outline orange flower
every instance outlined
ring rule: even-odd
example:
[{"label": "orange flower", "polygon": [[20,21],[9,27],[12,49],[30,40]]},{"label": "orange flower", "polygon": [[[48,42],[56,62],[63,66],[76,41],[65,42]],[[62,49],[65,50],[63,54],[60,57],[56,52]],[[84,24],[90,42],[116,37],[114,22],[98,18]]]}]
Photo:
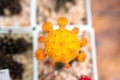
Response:
[{"label": "orange flower", "polygon": [[38,39],[38,41],[39,43],[44,42],[44,37],[42,36],[41,35]]},{"label": "orange flower", "polygon": [[53,25],[52,24],[51,22],[45,22],[42,27],[42,29],[46,32],[50,32],[48,31],[52,30]]},{"label": "orange flower", "polygon": [[77,27],[74,27],[72,31],[76,34],[80,31],[79,30]]},{"label": "orange flower", "polygon": [[69,68],[70,66],[70,64],[65,64],[64,66],[65,68]]},{"label": "orange flower", "polygon": [[84,62],[86,58],[86,57],[85,53],[81,52],[83,53],[80,53],[77,59],[79,60],[77,61]]},{"label": "orange flower", "polygon": [[61,27],[65,27],[65,26],[68,22],[67,18],[65,17],[61,17],[57,19],[59,20],[57,21],[59,26]]},{"label": "orange flower", "polygon": [[81,47],[87,46],[86,45],[88,42],[86,38],[84,37],[82,37],[81,42]]},{"label": "orange flower", "polygon": [[42,52],[44,51],[39,49],[37,50],[36,51],[35,56],[37,60],[44,60],[45,56],[44,52]]}]

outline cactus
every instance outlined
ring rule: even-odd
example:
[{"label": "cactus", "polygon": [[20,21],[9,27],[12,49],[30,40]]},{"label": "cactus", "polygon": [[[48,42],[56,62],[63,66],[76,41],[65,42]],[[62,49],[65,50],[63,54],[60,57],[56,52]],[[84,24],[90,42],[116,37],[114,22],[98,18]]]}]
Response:
[{"label": "cactus", "polygon": [[75,26],[72,30],[68,30],[64,27],[67,25],[68,21],[66,17],[60,17],[57,21],[58,24],[60,28],[59,28],[55,30],[53,30],[53,26],[51,22],[45,22],[42,26],[43,31],[47,33],[48,35],[45,37],[41,36],[38,38],[38,42],[40,43],[44,43],[45,49],[40,49],[36,50],[36,51],[35,55],[37,60],[44,60],[45,58],[45,56],[49,56],[51,58],[53,66],[54,65],[56,65],[53,63],[59,62],[64,64],[64,67],[68,68],[70,67],[69,62],[70,62],[76,58],[79,60],[77,61],[84,62],[86,57],[85,54],[86,53],[79,54],[80,48],[80,47],[84,47],[87,43],[87,39],[84,37],[83,36],[81,40],[78,40],[80,39],[76,36],[79,31],[80,30],[76,27]]}]

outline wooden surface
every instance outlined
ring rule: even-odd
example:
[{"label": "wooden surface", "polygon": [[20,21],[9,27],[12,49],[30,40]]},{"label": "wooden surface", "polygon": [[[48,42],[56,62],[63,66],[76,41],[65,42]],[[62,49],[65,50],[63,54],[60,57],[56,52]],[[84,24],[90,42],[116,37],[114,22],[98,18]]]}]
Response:
[{"label": "wooden surface", "polygon": [[99,76],[99,80],[120,80],[120,0],[92,0],[92,11],[93,25],[95,29],[96,35],[97,52],[98,71]]}]

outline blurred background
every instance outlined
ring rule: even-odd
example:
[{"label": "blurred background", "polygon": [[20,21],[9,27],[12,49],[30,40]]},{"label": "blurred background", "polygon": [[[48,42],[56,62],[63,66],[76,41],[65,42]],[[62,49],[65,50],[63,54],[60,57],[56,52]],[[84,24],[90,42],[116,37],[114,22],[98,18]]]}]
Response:
[{"label": "blurred background", "polygon": [[120,61],[120,22],[119,24],[120,18],[120,0],[91,0],[92,14],[93,27],[94,27],[96,35],[97,51],[97,56],[98,68],[99,80],[120,80],[120,63],[119,65]]},{"label": "blurred background", "polygon": [[[120,80],[120,36],[120,12],[120,0],[91,0],[91,4],[92,20],[92,24],[94,28],[95,32],[96,46],[97,63],[98,73],[99,80]],[[56,24],[56,19],[61,16],[66,16],[69,20],[69,24],[75,25],[74,24],[86,25],[87,24],[86,9],[85,11],[86,6],[85,4],[85,0],[36,0],[37,2],[37,23],[38,25],[44,22],[45,21],[50,21]],[[23,27],[30,27],[30,0],[0,0],[0,27],[10,27],[14,26]],[[6,34],[1,34],[0,32],[0,38],[2,38],[0,43],[5,43],[1,41],[4,39],[6,39]],[[4,51],[4,47],[2,47],[0,53],[5,53]],[[28,76],[32,75],[32,71],[30,75],[26,73],[25,77]],[[30,62],[28,60],[28,64],[31,65],[32,65],[31,59]],[[23,33],[22,36],[19,36],[18,39],[20,38],[23,37],[24,39]],[[16,38],[12,38],[16,41],[17,40]],[[26,65],[26,64],[23,60],[24,65]],[[12,76],[14,79],[15,75],[13,75]],[[29,44],[30,45],[31,44],[32,45],[31,41]],[[18,76],[18,78],[20,77],[21,79],[21,76]],[[26,78],[29,80],[30,80],[30,78]],[[17,73],[16,72],[12,71],[15,73],[13,74]],[[9,38],[7,38],[8,40],[9,42]],[[4,55],[0,55],[0,57],[2,56]],[[18,62],[21,60],[19,58],[19,60]],[[32,53],[32,50],[31,52],[28,53]],[[13,62],[16,64],[18,64],[17,63]],[[21,65],[20,63],[18,66]],[[22,69],[25,68],[24,66]],[[2,59],[3,61],[5,60],[3,59]],[[2,63],[0,63],[0,64],[4,64]],[[32,70],[30,66],[30,69]],[[5,37],[2,36],[4,35]],[[32,56],[31,54],[30,57]],[[18,73],[19,73],[19,71],[17,72]],[[1,65],[0,67],[1,69]]]}]

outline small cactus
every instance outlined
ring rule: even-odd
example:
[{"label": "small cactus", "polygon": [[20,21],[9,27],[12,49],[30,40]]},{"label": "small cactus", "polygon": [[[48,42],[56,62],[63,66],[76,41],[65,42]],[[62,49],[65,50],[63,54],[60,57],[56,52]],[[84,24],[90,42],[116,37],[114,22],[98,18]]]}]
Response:
[{"label": "small cactus", "polygon": [[59,62],[64,64],[64,67],[68,68],[70,67],[69,62],[77,58],[79,60],[77,61],[83,62],[85,61],[86,55],[83,53],[79,54],[80,47],[84,47],[87,43],[87,39],[85,37],[80,40],[79,40],[77,36],[76,36],[79,31],[80,30],[76,27],[75,26],[72,30],[68,30],[64,27],[67,25],[68,21],[66,17],[60,17],[57,22],[60,27],[59,29],[53,30],[53,26],[51,22],[47,22],[43,23],[42,28],[44,32],[48,33],[49,34],[45,37],[41,36],[38,38],[38,42],[40,43],[44,43],[45,48],[44,50],[40,49],[39,48],[36,52],[36,59],[41,60],[43,60],[45,57],[45,55],[49,56],[53,62]]}]

